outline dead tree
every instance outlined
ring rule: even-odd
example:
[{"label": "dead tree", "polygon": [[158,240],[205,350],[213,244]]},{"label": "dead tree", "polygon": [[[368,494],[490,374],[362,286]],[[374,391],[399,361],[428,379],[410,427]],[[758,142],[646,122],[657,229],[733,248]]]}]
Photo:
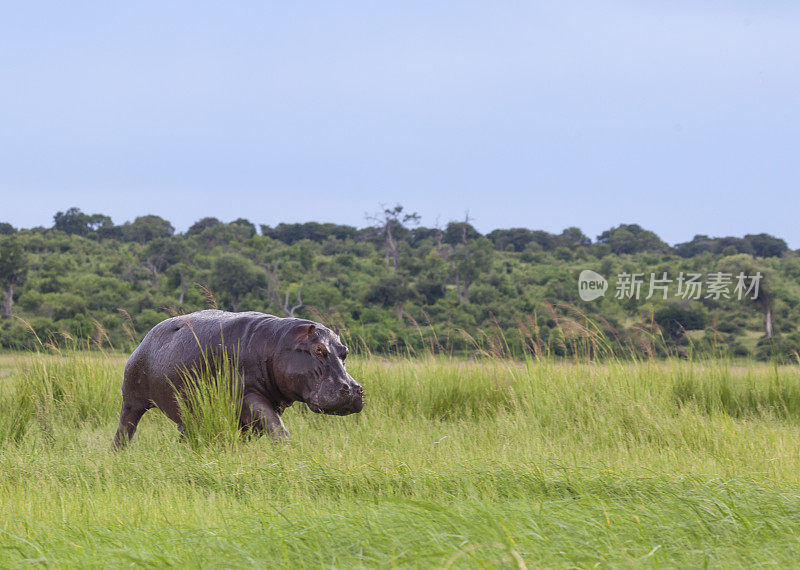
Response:
[{"label": "dead tree", "polygon": [[396,230],[403,228],[405,224],[410,223],[417,224],[420,219],[419,213],[403,213],[403,206],[397,205],[392,208],[384,208],[382,212],[371,216],[367,216],[367,219],[375,223],[377,229],[382,233],[385,244],[385,260],[387,265],[391,264],[394,270],[397,270],[399,263],[400,253],[397,240]]},{"label": "dead tree", "polygon": [[292,307],[289,307],[289,303],[290,289],[287,289],[285,295],[281,308],[287,317],[295,317],[295,311],[303,306],[301,295],[302,288],[297,290],[296,302]]}]

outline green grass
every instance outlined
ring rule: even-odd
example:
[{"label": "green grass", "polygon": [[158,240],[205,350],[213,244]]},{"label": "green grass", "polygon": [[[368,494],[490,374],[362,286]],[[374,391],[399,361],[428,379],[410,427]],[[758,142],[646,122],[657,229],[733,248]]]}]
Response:
[{"label": "green grass", "polygon": [[242,390],[243,382],[238,372],[239,368],[238,355],[229,355],[224,347],[217,359],[207,354],[199,369],[184,369],[181,373],[184,386],[177,401],[182,420],[183,431],[182,436],[188,444],[194,447],[235,445],[242,436],[240,429],[240,414],[243,396]]},{"label": "green grass", "polygon": [[265,438],[218,443],[212,437],[193,445],[178,442],[177,429],[156,410],[147,412],[131,445],[118,455],[110,450],[118,414],[123,357],[78,352],[62,356],[28,355],[0,358],[0,468],[0,567],[97,567],[141,565],[155,567],[453,567],[783,567],[797,565],[800,547],[800,368],[752,364],[668,362],[585,364],[491,360],[470,363],[441,359],[353,359],[349,371],[366,386],[367,404],[363,413],[346,417],[317,416],[296,405],[284,414],[291,441],[276,444]]}]

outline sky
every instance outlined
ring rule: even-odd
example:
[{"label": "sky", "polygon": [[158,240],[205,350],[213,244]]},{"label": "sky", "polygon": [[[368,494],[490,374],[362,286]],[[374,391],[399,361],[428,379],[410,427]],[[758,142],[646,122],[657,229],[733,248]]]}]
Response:
[{"label": "sky", "polygon": [[169,219],[181,232],[204,215],[228,221],[242,216],[257,224],[316,221],[368,226],[367,215],[398,203],[422,216],[422,225],[442,225],[468,216],[480,231],[519,226],[556,232],[575,225],[592,238],[619,223],[638,223],[674,245],[700,233],[715,236],[768,232],[800,249],[800,3],[745,1],[396,2],[13,2],[0,0],[0,219],[18,227],[51,226],[54,212],[76,206],[88,213],[105,213],[118,223],[151,213]]}]

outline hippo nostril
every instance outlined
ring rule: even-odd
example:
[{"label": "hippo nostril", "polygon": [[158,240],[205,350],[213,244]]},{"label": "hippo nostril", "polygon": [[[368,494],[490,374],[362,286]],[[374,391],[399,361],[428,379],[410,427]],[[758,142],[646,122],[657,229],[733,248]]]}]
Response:
[{"label": "hippo nostril", "polygon": [[363,387],[361,386],[357,386],[355,390],[356,394],[360,396],[364,395],[363,394]]}]

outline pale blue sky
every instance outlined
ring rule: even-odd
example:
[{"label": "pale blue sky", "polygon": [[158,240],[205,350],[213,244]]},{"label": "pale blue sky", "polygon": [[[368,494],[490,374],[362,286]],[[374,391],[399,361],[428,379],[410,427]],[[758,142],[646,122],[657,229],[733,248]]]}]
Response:
[{"label": "pale blue sky", "polygon": [[183,2],[85,3],[0,2],[0,219],[18,226],[51,225],[54,212],[75,205],[88,212],[108,213],[118,223],[149,212],[168,218],[182,231],[197,218],[212,215],[227,220],[243,216],[258,224],[314,220],[365,225],[365,213],[398,202],[419,213],[427,226],[462,217],[467,209],[480,230],[519,226],[555,231],[577,225],[592,237],[618,223],[640,223],[673,244],[698,234],[731,235],[768,231],[800,248],[797,207],[800,188],[800,6],[795,2],[647,2],[545,2],[353,3]]}]

